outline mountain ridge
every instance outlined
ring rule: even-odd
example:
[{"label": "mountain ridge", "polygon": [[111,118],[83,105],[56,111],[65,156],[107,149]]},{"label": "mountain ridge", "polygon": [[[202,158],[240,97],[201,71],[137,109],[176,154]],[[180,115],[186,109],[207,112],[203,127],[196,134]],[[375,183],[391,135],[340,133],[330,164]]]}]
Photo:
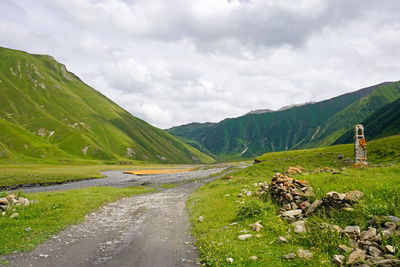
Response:
[{"label": "mountain ridge", "polygon": [[226,119],[209,127],[202,128],[202,132],[187,132],[184,125],[171,128],[169,132],[186,140],[191,140],[199,143],[219,158],[240,157],[253,157],[268,152],[324,146],[331,144],[354,124],[360,122],[381,107],[395,100],[400,94],[399,82],[385,82],[331,98],[320,102],[307,104],[269,113],[249,114],[231,119]]}]

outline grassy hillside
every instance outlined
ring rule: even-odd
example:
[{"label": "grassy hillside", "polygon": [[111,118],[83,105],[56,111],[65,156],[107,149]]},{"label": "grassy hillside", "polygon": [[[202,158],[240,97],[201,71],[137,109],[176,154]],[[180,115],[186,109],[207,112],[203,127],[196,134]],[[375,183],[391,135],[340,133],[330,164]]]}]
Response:
[{"label": "grassy hillside", "polygon": [[52,57],[43,55],[33,55],[23,52],[4,48],[0,48],[0,159],[11,161],[28,161],[36,159],[131,160],[173,163],[212,162],[212,158],[202,153],[173,136],[133,116],[98,92],[84,83],[72,73],[68,72],[65,66],[55,61]]},{"label": "grassy hillside", "polygon": [[385,83],[363,89],[320,102],[307,104],[280,111],[258,114],[250,114],[237,118],[224,120],[216,124],[191,124],[175,127],[169,130],[172,134],[203,146],[209,151],[220,158],[235,157],[251,157],[272,151],[282,151],[307,147],[313,147],[330,145],[342,134],[350,128],[384,105],[393,101],[400,96],[400,82],[394,83]]},{"label": "grassy hillside", "polygon": [[[384,137],[393,135],[400,134],[400,98],[395,101],[381,108],[366,119],[361,123],[364,125],[366,138],[367,140],[371,140]],[[335,144],[351,143],[353,142],[354,130],[349,130],[343,135],[335,141]]]},{"label": "grassy hillside", "polygon": [[[322,230],[321,223],[327,223],[344,227],[348,225],[359,225],[362,231],[367,228],[367,220],[381,216],[391,215],[400,217],[400,136],[395,136],[369,142],[369,161],[372,166],[368,169],[354,170],[350,163],[346,163],[342,158],[352,157],[352,144],[304,150],[268,153],[257,158],[262,162],[230,175],[229,179],[225,177],[202,187],[191,196],[188,205],[194,227],[193,232],[197,240],[201,262],[207,266],[230,266],[225,258],[233,258],[233,265],[238,266],[331,266],[332,255],[339,254],[338,245],[344,244],[350,247],[349,240],[331,232]],[[277,216],[280,206],[273,200],[268,197],[262,198],[255,194],[259,187],[253,184],[265,181],[269,183],[276,172],[284,172],[289,166],[302,166],[307,170],[306,174],[294,178],[307,180],[314,189],[314,198],[320,199],[329,191],[346,192],[353,190],[361,190],[364,194],[364,198],[354,210],[344,211],[317,212],[307,220],[308,233],[294,233],[291,225]],[[309,261],[300,260],[297,256],[294,260],[284,260],[283,255],[294,252],[301,248],[310,250],[313,256]],[[328,173],[311,173],[315,168],[323,168],[327,166],[341,170],[338,174]],[[260,220],[264,228],[259,232],[251,231],[249,225]],[[254,236],[242,242],[237,237],[247,232]],[[389,241],[398,249],[400,245],[400,238],[394,238]],[[287,236],[288,243],[281,243],[277,240],[279,236]],[[247,196],[243,191],[251,191],[253,195]],[[198,221],[199,216],[205,217],[202,222]],[[237,197],[240,192],[244,197]],[[249,259],[256,255],[256,260]],[[254,234],[261,234],[257,238]]]},{"label": "grassy hillside", "polygon": [[[388,83],[377,87],[373,92],[350,105],[333,116],[321,126],[318,132],[314,135],[308,135],[301,144],[295,147],[300,148],[322,146],[332,145],[339,137],[354,127],[354,125],[361,122],[370,116],[375,112],[386,105],[394,101],[400,97],[400,82]],[[390,119],[395,119],[395,117],[391,117]],[[388,124],[391,121],[387,121]]]}]

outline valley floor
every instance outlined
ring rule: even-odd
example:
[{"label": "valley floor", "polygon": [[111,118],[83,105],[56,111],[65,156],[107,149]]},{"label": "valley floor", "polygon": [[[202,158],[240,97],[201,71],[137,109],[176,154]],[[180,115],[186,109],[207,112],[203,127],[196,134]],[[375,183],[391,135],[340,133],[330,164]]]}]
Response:
[{"label": "valley floor", "polygon": [[[23,244],[32,232],[39,231],[34,225],[48,223],[53,227],[57,226],[57,222],[48,222],[40,209],[48,205],[57,207],[58,197],[67,196],[71,193],[79,193],[93,195],[93,190],[110,188],[118,189],[110,186],[122,186],[126,189],[147,192],[139,187],[125,187],[131,185],[143,184],[163,188],[166,183],[168,188],[155,193],[123,198],[87,215],[82,223],[68,227],[60,233],[54,228],[52,237],[29,252],[12,254],[7,256],[0,257],[0,264],[4,263],[9,266],[189,266],[198,264],[197,253],[189,229],[188,218],[185,205],[189,195],[204,183],[219,177],[218,173],[225,168],[215,168],[213,169],[199,170],[191,172],[166,175],[136,177],[132,175],[122,174],[122,171],[106,171],[107,178],[92,180],[95,184],[89,184],[85,181],[55,186],[33,188],[26,195],[30,200],[39,197],[39,203],[24,208],[19,207],[17,211],[22,215],[12,219],[8,216],[1,218],[4,234],[11,234],[16,231],[19,236],[13,241],[16,247],[26,249]],[[50,210],[50,216],[63,220],[57,212]],[[106,187],[84,187],[93,185],[109,185]],[[38,191],[46,191],[51,189],[57,191],[37,193],[31,193]],[[2,251],[10,251],[11,246],[0,249]],[[28,225],[33,226],[27,231],[22,230]],[[3,239],[3,245],[8,245],[9,240]],[[82,196],[76,194],[77,200]],[[39,209],[32,213],[31,209]],[[80,207],[78,202],[74,207]],[[72,211],[63,211],[67,214]],[[33,222],[31,217],[36,217]]]}]

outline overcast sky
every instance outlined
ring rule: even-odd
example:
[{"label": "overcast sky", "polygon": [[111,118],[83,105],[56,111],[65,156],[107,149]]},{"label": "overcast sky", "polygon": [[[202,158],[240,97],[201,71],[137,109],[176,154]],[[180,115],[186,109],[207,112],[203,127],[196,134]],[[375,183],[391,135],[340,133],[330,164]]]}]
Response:
[{"label": "overcast sky", "polygon": [[29,52],[51,55],[86,82],[136,116],[160,128],[165,128],[191,122],[219,121],[228,117],[236,117],[256,109],[276,109],[291,104],[322,100],[385,81],[400,81],[400,1],[392,0],[211,0],[0,0],[0,45]]}]

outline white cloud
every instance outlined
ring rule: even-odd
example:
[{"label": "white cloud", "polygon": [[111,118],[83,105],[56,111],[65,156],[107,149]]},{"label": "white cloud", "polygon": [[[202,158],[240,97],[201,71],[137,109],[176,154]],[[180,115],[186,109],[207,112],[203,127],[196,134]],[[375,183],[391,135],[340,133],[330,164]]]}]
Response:
[{"label": "white cloud", "polygon": [[399,79],[400,37],[400,2],[393,0],[381,2],[371,0],[361,1],[353,0],[298,0],[294,1],[266,0],[231,1],[219,0],[188,1],[182,0],[2,0],[0,4],[0,45],[35,53],[51,54],[86,82],[135,115],[159,127],[164,128],[194,121],[216,121],[241,115],[251,110],[263,108],[277,109],[286,105],[314,100],[321,100],[384,81]]}]

